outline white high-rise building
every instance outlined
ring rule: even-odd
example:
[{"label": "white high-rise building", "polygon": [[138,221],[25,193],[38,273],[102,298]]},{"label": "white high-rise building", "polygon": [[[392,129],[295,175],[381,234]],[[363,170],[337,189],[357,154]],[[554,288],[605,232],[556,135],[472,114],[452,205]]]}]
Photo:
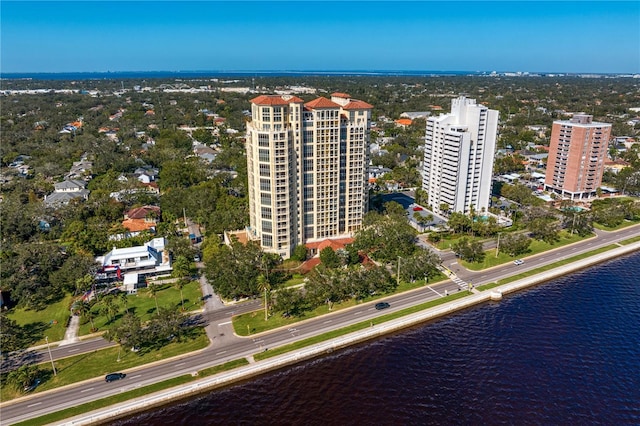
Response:
[{"label": "white high-rise building", "polygon": [[461,96],[452,100],[451,113],[428,118],[426,126],[426,141],[424,150],[423,189],[428,193],[428,203],[436,213],[445,215],[451,212],[468,213],[472,208],[478,212],[488,211],[492,182],[492,174],[499,112],[477,104],[475,100]]},{"label": "white high-rise building", "polygon": [[333,93],[331,100],[321,97],[307,103],[298,97],[286,95],[262,95],[251,100],[251,121],[247,123],[246,149],[248,168],[248,184],[251,232],[265,251],[277,253],[287,259],[297,245],[332,238],[348,237],[361,227],[363,217],[368,205],[367,185],[369,156],[368,151],[372,105],[352,98],[342,93]]}]

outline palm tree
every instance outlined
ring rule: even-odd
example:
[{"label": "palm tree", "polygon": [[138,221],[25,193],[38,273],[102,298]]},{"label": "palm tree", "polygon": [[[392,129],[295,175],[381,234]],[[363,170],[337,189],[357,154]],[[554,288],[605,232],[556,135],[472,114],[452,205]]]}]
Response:
[{"label": "palm tree", "polygon": [[118,298],[119,300],[124,306],[127,313],[129,312],[128,309],[128,295],[126,291],[120,291],[118,294]]},{"label": "palm tree", "polygon": [[110,294],[104,296],[100,302],[102,306],[102,310],[107,316],[109,322],[113,321],[112,320],[112,316],[116,314],[119,310],[114,295]]},{"label": "palm tree", "polygon": [[88,302],[79,300],[72,305],[72,311],[78,314],[82,317],[86,317],[90,321],[91,325],[91,331],[94,331],[96,329],[93,322],[95,315],[91,310],[92,305]]},{"label": "palm tree", "polygon": [[260,274],[257,278],[256,280],[258,289],[260,292],[264,292],[264,299],[265,317],[265,321],[269,320],[268,319],[268,305],[267,296],[268,292],[272,289],[269,282],[263,274]]},{"label": "palm tree", "polygon": [[188,282],[188,280],[184,278],[180,278],[174,282],[174,287],[180,291],[182,309],[183,312],[185,310],[184,306],[183,289]]},{"label": "palm tree", "polygon": [[149,283],[148,282],[149,294],[149,295],[155,299],[156,311],[156,312],[159,316],[159,309],[157,299],[157,289],[155,284]]}]

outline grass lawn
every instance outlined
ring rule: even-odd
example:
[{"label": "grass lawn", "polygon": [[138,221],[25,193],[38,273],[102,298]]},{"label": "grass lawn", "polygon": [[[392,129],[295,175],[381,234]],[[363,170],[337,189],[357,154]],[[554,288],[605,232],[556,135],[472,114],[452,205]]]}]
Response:
[{"label": "grass lawn", "polygon": [[292,278],[291,278],[282,284],[281,288],[286,288],[295,286],[304,283],[304,275],[300,274],[293,274]]},{"label": "grass lawn", "polygon": [[[367,328],[371,326],[371,321],[367,320],[356,324],[306,339],[276,348],[265,351],[254,355],[254,359],[257,361],[261,360],[305,347],[337,337]],[[376,324],[382,323],[388,321],[417,312],[454,300],[470,295],[471,293],[467,291],[462,291],[457,293],[408,308],[376,318]]]},{"label": "grass lawn", "polygon": [[[43,381],[34,392],[39,392],[75,383],[81,381],[106,375],[108,373],[125,370],[134,367],[194,351],[205,347],[210,343],[203,328],[199,328],[195,338],[181,342],[173,342],[157,350],[145,353],[140,352],[136,353],[126,350],[122,350],[118,347],[110,348],[55,361],[57,376],[54,376],[49,362],[41,363],[40,367],[43,371]],[[3,402],[21,396],[23,394],[3,382],[0,390]]]},{"label": "grass lawn", "polygon": [[[353,299],[340,303],[334,304],[330,312],[326,304],[319,307],[311,311],[307,311],[300,317],[283,317],[280,312],[274,313],[265,322],[264,315],[264,310],[259,310],[236,316],[233,319],[233,324],[236,335],[245,336],[270,330],[280,327],[294,324],[302,320],[309,319],[332,312],[361,304],[424,286],[426,281],[420,280],[412,283],[401,282],[396,292],[384,295],[375,295],[360,301],[356,301]],[[429,282],[434,283],[447,278],[439,272],[438,275],[432,278]]]},{"label": "grass lawn", "polygon": [[21,326],[27,326],[33,330],[29,333],[34,339],[31,345],[45,344],[45,336],[49,337],[49,342],[55,342],[63,339],[66,329],[67,321],[70,316],[70,308],[72,301],[72,295],[67,295],[60,301],[49,305],[44,309],[39,311],[22,309],[16,309],[7,316],[14,320]]},{"label": "grass lawn", "polygon": [[16,424],[17,425],[44,425],[70,418],[85,413],[156,392],[162,390],[188,383],[207,376],[239,367],[248,364],[247,359],[243,358],[220,365],[202,370],[198,371],[198,376],[186,375],[180,376],[140,388],[78,406],[70,408]]},{"label": "grass lawn", "polygon": [[640,236],[636,236],[638,237],[634,237],[621,241],[620,244],[625,245],[627,245],[636,242],[640,241]]},{"label": "grass lawn", "polygon": [[[592,250],[557,262],[527,271],[520,274],[499,280],[498,285],[504,284],[547,271],[559,266],[565,265],[579,260],[605,252],[618,247],[615,243],[607,246]],[[486,290],[488,286],[482,286],[482,290]]]},{"label": "grass lawn", "polygon": [[[148,289],[139,289],[137,294],[127,296],[127,309],[140,317],[143,322],[150,320],[156,312],[156,306],[154,297],[152,297]],[[158,307],[168,307],[176,309],[180,309],[181,305],[180,291],[172,286],[172,284],[163,284],[158,286],[157,299]],[[200,285],[197,281],[192,281],[183,288],[184,306],[186,311],[191,311],[200,309],[202,305]],[[113,320],[110,324],[106,315],[99,314],[100,308],[99,304],[95,304],[91,310],[97,314],[93,322],[98,331],[104,331],[110,327],[118,323],[126,311],[123,304],[120,305],[120,310]],[[80,325],[79,335],[85,335],[91,333],[91,323],[87,322]]]},{"label": "grass lawn", "polygon": [[486,254],[484,261],[481,263],[471,263],[461,260],[458,261],[467,269],[477,271],[513,261],[514,259],[521,258],[541,253],[552,249],[561,247],[590,237],[592,236],[582,237],[576,234],[571,234],[565,231],[560,231],[560,240],[552,245],[543,241],[536,240],[532,240],[529,251],[525,254],[514,257],[510,256],[505,253],[500,252],[496,258],[494,248],[485,252]]},{"label": "grass lawn", "polygon": [[607,231],[614,231],[629,227],[630,226],[636,225],[640,223],[640,221],[634,221],[624,220],[621,224],[614,227],[609,227],[599,223],[594,222],[593,225],[596,228],[600,230]]}]

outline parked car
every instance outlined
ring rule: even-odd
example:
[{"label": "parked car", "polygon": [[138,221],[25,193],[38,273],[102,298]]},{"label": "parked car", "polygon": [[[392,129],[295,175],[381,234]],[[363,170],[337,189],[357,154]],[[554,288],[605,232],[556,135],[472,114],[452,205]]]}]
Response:
[{"label": "parked car", "polygon": [[515,259],[513,263],[516,265],[520,265],[524,264],[524,261],[521,259],[517,259],[516,261]]},{"label": "parked car", "polygon": [[105,376],[105,380],[106,382],[110,382],[122,379],[126,377],[126,374],[124,373],[110,373]]},{"label": "parked car", "polygon": [[41,379],[37,378],[29,385],[24,387],[23,391],[26,392],[30,392],[34,390],[41,382]]},{"label": "parked car", "polygon": [[375,309],[378,310],[382,310],[390,307],[390,304],[386,302],[380,302],[375,304]]}]

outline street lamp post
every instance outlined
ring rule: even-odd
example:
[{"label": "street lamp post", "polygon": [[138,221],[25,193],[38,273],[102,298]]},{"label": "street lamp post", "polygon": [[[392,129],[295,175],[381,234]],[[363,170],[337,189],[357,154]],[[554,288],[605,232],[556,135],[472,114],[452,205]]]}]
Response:
[{"label": "street lamp post", "polygon": [[497,241],[496,252],[495,256],[496,258],[498,257],[499,249],[500,239],[501,233],[498,233],[498,237]]},{"label": "street lamp post", "polygon": [[48,336],[45,336],[45,338],[48,350],[50,357],[52,367],[54,375],[55,376],[57,376],[57,372],[55,367],[51,352],[48,339]]},{"label": "street lamp post", "polygon": [[400,283],[400,262],[401,258],[402,257],[398,256],[397,277],[397,283],[398,287]]}]

